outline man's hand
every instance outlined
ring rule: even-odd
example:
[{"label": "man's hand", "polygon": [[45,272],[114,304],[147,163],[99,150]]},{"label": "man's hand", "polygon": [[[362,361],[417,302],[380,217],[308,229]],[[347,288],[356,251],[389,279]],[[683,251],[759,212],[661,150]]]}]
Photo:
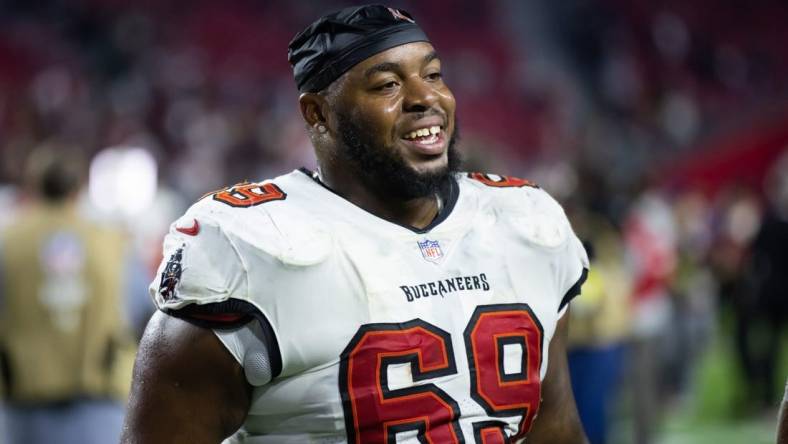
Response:
[{"label": "man's hand", "polygon": [[526,439],[527,444],[587,444],[587,440],[580,421],[571,386],[566,354],[566,340],[568,332],[568,322],[569,314],[567,309],[557,325],[556,330],[549,347],[549,358],[548,369],[542,387],[542,403],[532,428]]},{"label": "man's hand", "polygon": [[245,420],[250,404],[252,388],[246,381],[242,368],[227,350],[211,330],[199,327],[157,311],[148,324],[142,339],[136,360],[128,409],[121,440],[121,444],[173,444],[177,443],[198,444],[217,444],[237,430]]}]

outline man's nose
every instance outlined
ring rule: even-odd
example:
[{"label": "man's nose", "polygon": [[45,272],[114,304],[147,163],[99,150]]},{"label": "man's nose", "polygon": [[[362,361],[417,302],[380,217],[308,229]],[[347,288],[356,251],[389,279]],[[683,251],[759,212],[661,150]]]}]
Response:
[{"label": "man's nose", "polygon": [[409,82],[405,85],[406,89],[403,104],[404,110],[408,112],[423,112],[433,107],[438,102],[438,95],[432,86],[423,79],[417,79]]}]

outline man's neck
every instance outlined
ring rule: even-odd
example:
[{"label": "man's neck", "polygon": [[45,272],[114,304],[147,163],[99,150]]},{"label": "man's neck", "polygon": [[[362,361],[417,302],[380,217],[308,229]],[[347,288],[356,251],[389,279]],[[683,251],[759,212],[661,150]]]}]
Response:
[{"label": "man's neck", "polygon": [[319,180],[336,193],[355,205],[376,216],[401,225],[408,226],[418,229],[422,229],[430,225],[440,212],[442,204],[441,198],[438,193],[424,197],[409,199],[381,196],[373,190],[363,184],[356,178],[352,178],[348,175],[332,174],[328,171],[322,170],[319,176]]}]

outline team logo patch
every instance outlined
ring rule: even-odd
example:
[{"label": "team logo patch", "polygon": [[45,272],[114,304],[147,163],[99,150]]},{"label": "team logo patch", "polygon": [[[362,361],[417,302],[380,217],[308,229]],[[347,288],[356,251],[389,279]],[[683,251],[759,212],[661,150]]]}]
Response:
[{"label": "team logo patch", "polygon": [[177,298],[175,289],[180,280],[182,271],[182,265],[183,247],[176,250],[170,257],[161,275],[161,279],[159,287],[159,293],[166,302]]},{"label": "team logo patch", "polygon": [[423,258],[428,261],[436,263],[443,258],[443,254],[442,250],[438,241],[433,241],[427,239],[423,242],[416,241],[421,251]]},{"label": "team logo patch", "polygon": [[389,12],[393,15],[394,18],[399,20],[406,21],[411,23],[415,23],[415,21],[408,15],[402,11],[389,7],[388,8]]}]

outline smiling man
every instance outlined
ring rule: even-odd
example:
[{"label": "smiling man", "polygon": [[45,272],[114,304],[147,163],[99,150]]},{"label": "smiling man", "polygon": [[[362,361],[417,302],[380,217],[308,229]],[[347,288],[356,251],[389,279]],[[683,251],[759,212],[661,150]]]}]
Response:
[{"label": "smiling man", "polygon": [[570,387],[565,354],[568,302],[577,295],[586,273],[588,259],[558,203],[527,180],[494,175],[457,173],[455,99],[442,77],[440,58],[409,13],[377,5],[342,9],[319,19],[293,39],[288,52],[300,94],[299,103],[321,168],[316,172],[301,169],[269,181],[239,184],[207,195],[174,224],[164,243],[164,261],[150,291],[159,310],[148,326],[138,354],[123,443],[285,443],[326,442],[377,443],[493,443],[516,442],[570,444],[585,442]]}]

